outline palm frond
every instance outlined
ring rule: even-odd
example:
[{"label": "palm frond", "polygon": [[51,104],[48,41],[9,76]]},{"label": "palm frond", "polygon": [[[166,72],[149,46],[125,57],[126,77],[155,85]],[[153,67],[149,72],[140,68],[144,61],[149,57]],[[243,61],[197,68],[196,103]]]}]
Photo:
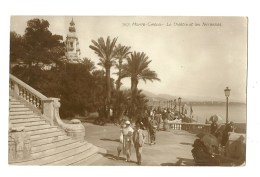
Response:
[{"label": "palm frond", "polygon": [[117,39],[118,38],[114,38],[111,43],[111,41],[109,35],[106,40],[106,43],[103,37],[98,38],[98,40],[96,41],[92,40],[93,45],[88,46],[98,55],[98,58],[99,56],[103,67],[108,68],[110,68],[116,63],[112,60],[114,60],[114,50]]},{"label": "palm frond", "polygon": [[159,81],[161,80],[158,77],[156,72],[149,69],[149,65],[151,62],[152,61],[148,59],[150,58],[143,52],[138,52],[134,51],[134,52],[130,54],[131,55],[127,57],[127,64],[123,65],[122,68],[122,75],[125,77],[131,77],[133,81],[134,80],[142,80],[146,83],[147,80],[153,82],[154,80]]}]

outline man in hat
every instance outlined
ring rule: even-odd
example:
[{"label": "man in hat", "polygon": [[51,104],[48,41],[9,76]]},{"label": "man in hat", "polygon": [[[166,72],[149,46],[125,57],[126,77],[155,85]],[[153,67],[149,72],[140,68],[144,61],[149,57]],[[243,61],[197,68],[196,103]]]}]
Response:
[{"label": "man in hat", "polygon": [[216,136],[216,132],[218,128],[218,125],[216,120],[213,120],[210,127],[210,133],[215,136]]},{"label": "man in hat", "polygon": [[[121,130],[121,134],[123,135],[123,140],[122,144],[123,154],[127,155],[126,156],[126,161],[129,162],[130,160],[131,150],[131,146],[132,140],[133,130],[131,126],[130,125],[130,121],[126,121],[124,126]],[[119,156],[121,151],[119,152],[118,150],[118,156]]]},{"label": "man in hat", "polygon": [[136,152],[137,162],[138,165],[141,165],[142,159],[142,148],[144,144],[145,140],[145,136],[144,131],[140,129],[140,123],[136,123],[136,128],[133,134],[133,139],[134,147]]},{"label": "man in hat", "polygon": [[233,121],[232,121],[227,124],[226,125],[222,135],[222,140],[221,145],[224,146],[225,146],[228,140],[228,134],[229,132],[233,132],[234,130],[233,124],[234,125]]}]

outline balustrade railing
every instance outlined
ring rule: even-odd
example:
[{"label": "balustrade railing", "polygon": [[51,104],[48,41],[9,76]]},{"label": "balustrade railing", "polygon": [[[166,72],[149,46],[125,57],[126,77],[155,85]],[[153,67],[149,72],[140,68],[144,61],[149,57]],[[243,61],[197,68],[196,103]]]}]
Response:
[{"label": "balustrade railing", "polygon": [[79,120],[74,119],[73,121],[68,124],[64,123],[60,118],[59,113],[60,103],[58,98],[49,98],[45,96],[11,74],[10,73],[10,77],[9,88],[11,93],[17,96],[23,100],[31,106],[32,106],[37,109],[37,113],[39,110],[41,113],[41,117],[48,121],[51,125],[55,124],[63,129],[67,132],[68,136],[79,139],[83,141],[85,136],[85,129],[84,127]]},{"label": "balustrade railing", "polygon": [[42,94],[25,83],[14,76],[10,74],[10,76],[9,89],[14,93],[25,100],[33,106],[37,108],[43,113],[43,106],[44,102],[49,100],[49,98],[48,98]]},{"label": "balustrade railing", "polygon": [[176,130],[184,130],[194,132],[204,132],[209,133],[210,131],[210,126],[209,124],[193,123],[179,123],[171,122],[169,123],[171,128],[171,129]]}]

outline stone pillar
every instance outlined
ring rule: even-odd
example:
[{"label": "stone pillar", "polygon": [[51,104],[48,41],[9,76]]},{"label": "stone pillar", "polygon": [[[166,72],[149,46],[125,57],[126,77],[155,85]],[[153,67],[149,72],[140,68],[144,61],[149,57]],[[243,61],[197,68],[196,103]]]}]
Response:
[{"label": "stone pillar", "polygon": [[55,99],[50,98],[42,100],[43,104],[43,109],[42,107],[43,111],[44,116],[45,115],[49,122],[53,127],[54,123],[53,124],[54,117],[54,108],[53,104],[54,100]]},{"label": "stone pillar", "polygon": [[21,160],[29,158],[31,153],[30,135],[25,132],[24,131],[24,127],[12,127],[9,132],[9,142],[8,140],[9,148],[9,152],[8,157],[9,155],[9,161],[17,160]]},{"label": "stone pillar", "polygon": [[19,87],[17,83],[16,82],[12,82],[14,83],[14,93],[17,95],[19,95]]},{"label": "stone pillar", "polygon": [[81,123],[81,121],[77,119],[72,119],[74,120],[71,120],[69,125],[67,127],[66,125],[66,130],[65,130],[68,136],[72,137],[72,139],[76,139],[81,141],[82,142],[84,141],[85,135],[85,128]]},{"label": "stone pillar", "polygon": [[163,122],[163,127],[164,131],[169,131],[170,126],[168,120],[166,118]]}]

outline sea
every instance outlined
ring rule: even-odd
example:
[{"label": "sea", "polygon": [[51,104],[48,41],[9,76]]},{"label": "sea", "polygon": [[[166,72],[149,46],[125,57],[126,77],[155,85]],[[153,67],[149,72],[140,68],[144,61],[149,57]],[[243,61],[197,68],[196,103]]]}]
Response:
[{"label": "sea", "polygon": [[[221,122],[224,123],[226,122],[226,106],[224,105],[194,105],[193,107],[192,105],[193,113],[193,118],[195,121],[196,119],[198,123],[205,123],[206,119],[209,120],[210,117],[215,114],[221,117],[222,118]],[[240,104],[238,105],[229,105],[228,114],[228,119],[229,121],[233,121],[235,123],[246,123],[247,118],[246,117],[246,104]]]}]

